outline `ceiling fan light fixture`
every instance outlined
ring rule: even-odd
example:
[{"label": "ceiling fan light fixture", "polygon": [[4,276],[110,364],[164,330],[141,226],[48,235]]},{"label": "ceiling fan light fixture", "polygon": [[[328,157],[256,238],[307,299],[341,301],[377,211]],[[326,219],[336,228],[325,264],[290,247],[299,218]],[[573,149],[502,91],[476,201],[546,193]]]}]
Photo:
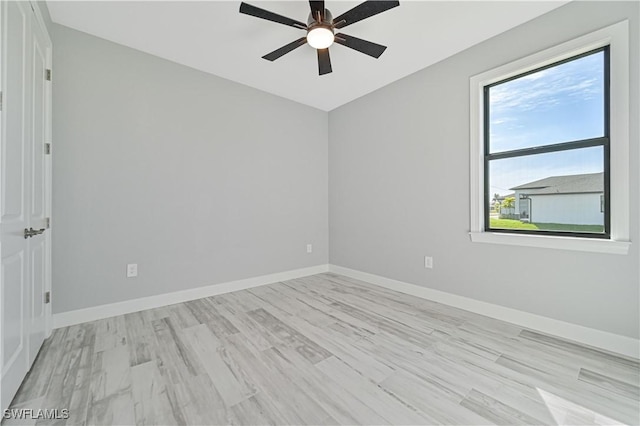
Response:
[{"label": "ceiling fan light fixture", "polygon": [[307,43],[312,47],[316,49],[325,49],[329,47],[333,44],[335,38],[332,29],[322,26],[317,26],[308,31],[307,36]]}]

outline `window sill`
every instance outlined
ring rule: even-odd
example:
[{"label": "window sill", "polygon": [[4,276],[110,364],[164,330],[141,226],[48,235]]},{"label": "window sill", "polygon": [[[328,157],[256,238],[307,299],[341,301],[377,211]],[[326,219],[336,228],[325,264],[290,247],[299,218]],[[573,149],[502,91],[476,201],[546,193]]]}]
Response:
[{"label": "window sill", "polygon": [[631,243],[627,241],[621,241],[590,239],[573,237],[526,235],[518,235],[503,233],[481,232],[469,232],[472,242],[497,244],[566,250],[626,255],[628,253]]}]

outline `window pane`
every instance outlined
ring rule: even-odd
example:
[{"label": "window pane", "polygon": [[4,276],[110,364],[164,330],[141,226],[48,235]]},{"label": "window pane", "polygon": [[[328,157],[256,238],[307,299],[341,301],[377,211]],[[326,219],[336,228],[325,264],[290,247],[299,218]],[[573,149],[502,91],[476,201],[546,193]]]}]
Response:
[{"label": "window pane", "polygon": [[489,161],[489,183],[490,229],[500,229],[545,230],[550,231],[604,233],[604,194],[604,148],[599,146],[573,150],[495,160]]},{"label": "window pane", "polygon": [[502,152],[511,150],[604,136],[604,68],[605,57],[604,52],[600,51],[590,55],[489,87],[489,111],[490,153]]}]

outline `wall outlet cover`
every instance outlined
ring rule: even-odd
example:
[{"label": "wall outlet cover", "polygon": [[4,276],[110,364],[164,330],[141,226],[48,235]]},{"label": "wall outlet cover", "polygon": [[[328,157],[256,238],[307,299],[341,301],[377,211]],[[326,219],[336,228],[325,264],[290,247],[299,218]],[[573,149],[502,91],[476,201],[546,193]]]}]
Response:
[{"label": "wall outlet cover", "polygon": [[136,277],[138,274],[138,265],[136,264],[127,264],[127,278],[129,278]]}]

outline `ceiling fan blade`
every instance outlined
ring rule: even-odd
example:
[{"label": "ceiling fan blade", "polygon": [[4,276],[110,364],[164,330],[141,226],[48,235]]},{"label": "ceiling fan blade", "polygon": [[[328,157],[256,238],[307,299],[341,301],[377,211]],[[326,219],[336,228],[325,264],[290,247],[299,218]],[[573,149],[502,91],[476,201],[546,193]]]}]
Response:
[{"label": "ceiling fan blade", "polygon": [[386,49],[386,46],[381,45],[361,39],[341,33],[335,34],[335,42],[373,57],[378,59]]},{"label": "ceiling fan blade", "polygon": [[303,45],[306,44],[306,37],[303,37],[290,43],[263,56],[262,58],[271,61],[273,61]]},{"label": "ceiling fan blade", "polygon": [[332,20],[335,24],[335,28],[343,28],[354,23],[399,6],[399,1],[388,1],[368,0],[358,5],[334,19]]},{"label": "ceiling fan blade", "polygon": [[259,18],[279,23],[285,25],[290,26],[301,29],[306,29],[307,25],[301,22],[257,7],[246,3],[242,2],[239,9],[240,13],[250,15]]},{"label": "ceiling fan blade", "polygon": [[325,12],[325,8],[324,1],[312,1],[310,0],[309,2],[312,15],[314,19],[318,20],[318,12],[320,15],[320,21],[324,20]]},{"label": "ceiling fan blade", "polygon": [[332,68],[328,48],[324,49],[317,49],[319,71],[319,75],[327,74],[332,72]]}]

